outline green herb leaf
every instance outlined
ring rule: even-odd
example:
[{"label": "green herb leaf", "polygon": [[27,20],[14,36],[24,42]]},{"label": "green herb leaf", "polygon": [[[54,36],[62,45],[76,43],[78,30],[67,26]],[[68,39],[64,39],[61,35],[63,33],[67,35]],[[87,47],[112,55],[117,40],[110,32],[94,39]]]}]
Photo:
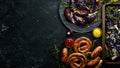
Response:
[{"label": "green herb leaf", "polygon": [[68,51],[68,55],[72,54],[74,52],[73,48],[69,48]]},{"label": "green herb leaf", "polygon": [[74,8],[78,8],[77,7],[75,3],[72,3],[70,7],[72,7],[72,9]]},{"label": "green herb leaf", "polygon": [[60,68],[60,59],[59,55],[60,51],[58,47],[56,46],[58,45],[54,45],[53,52],[53,53],[55,57],[57,66]]},{"label": "green herb leaf", "polygon": [[91,51],[93,51],[95,47],[96,41],[97,43],[97,40],[93,40],[92,42],[92,46]]},{"label": "green herb leaf", "polygon": [[68,7],[68,3],[66,2],[62,2],[62,6],[64,7]]},{"label": "green herb leaf", "polygon": [[55,55],[56,63],[58,68],[66,68],[65,64],[61,63],[60,60],[60,55],[59,57],[60,51],[57,45],[54,45],[53,51],[54,57]]}]

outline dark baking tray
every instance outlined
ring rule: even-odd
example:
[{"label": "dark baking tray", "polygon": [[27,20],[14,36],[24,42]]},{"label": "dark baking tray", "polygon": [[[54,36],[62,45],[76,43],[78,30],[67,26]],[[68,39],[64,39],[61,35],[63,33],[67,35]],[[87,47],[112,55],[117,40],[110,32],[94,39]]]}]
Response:
[{"label": "dark baking tray", "polygon": [[[120,7],[120,4],[118,3],[118,4],[111,4],[111,3],[107,3],[107,4],[103,5],[103,7],[102,7],[102,29],[103,29],[103,35],[102,35],[103,56],[102,56],[103,59],[105,64],[120,64],[120,57],[119,57],[119,60],[116,61],[111,61],[111,60],[109,60],[108,58],[106,58],[106,52],[107,50],[106,50],[106,47],[107,45],[106,45],[106,30],[108,30],[106,29],[107,26],[106,25],[108,22],[105,21],[106,17],[105,18],[106,8],[107,6],[119,6]],[[119,8],[120,9],[120,8]],[[114,9],[113,9],[114,10]],[[119,54],[120,54],[120,53]]]}]

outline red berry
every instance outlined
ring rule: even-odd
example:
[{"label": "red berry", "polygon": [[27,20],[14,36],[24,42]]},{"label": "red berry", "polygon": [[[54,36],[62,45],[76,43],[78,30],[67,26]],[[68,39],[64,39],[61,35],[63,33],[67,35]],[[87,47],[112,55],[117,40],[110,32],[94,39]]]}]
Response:
[{"label": "red berry", "polygon": [[67,48],[69,48],[73,46],[74,42],[75,41],[71,38],[67,38],[65,41],[65,44]]}]

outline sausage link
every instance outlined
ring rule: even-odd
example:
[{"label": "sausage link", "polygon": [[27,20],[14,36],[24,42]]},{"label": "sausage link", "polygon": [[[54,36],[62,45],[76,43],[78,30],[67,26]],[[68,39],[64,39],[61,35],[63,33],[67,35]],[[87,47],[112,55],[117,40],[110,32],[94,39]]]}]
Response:
[{"label": "sausage link", "polygon": [[66,62],[68,58],[68,49],[67,48],[63,48],[63,49],[61,53],[61,61],[65,63],[66,63]]},{"label": "sausage link", "polygon": [[100,46],[98,46],[98,48],[97,46],[91,54],[91,58],[94,58],[98,56],[98,54],[104,49]]},{"label": "sausage link", "polygon": [[92,67],[96,66],[99,62],[100,61],[100,57],[97,57],[93,59],[88,62],[87,65],[88,67]]}]

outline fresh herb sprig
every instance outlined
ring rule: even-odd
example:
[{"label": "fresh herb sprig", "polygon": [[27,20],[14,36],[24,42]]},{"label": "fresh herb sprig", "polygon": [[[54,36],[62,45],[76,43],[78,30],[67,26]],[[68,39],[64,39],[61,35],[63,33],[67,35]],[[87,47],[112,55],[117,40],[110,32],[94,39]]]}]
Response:
[{"label": "fresh herb sprig", "polygon": [[56,44],[53,49],[53,53],[55,57],[57,66],[60,68],[60,61],[59,63],[60,60],[59,55],[60,51],[58,47],[57,46]]},{"label": "fresh herb sprig", "polygon": [[91,51],[93,51],[95,47],[95,45],[97,41],[96,39],[92,41],[92,46]]},{"label": "fresh herb sprig", "polygon": [[53,51],[54,57],[55,55],[56,63],[58,68],[66,68],[66,66],[62,63],[60,61],[60,50],[57,45],[54,45]]}]

